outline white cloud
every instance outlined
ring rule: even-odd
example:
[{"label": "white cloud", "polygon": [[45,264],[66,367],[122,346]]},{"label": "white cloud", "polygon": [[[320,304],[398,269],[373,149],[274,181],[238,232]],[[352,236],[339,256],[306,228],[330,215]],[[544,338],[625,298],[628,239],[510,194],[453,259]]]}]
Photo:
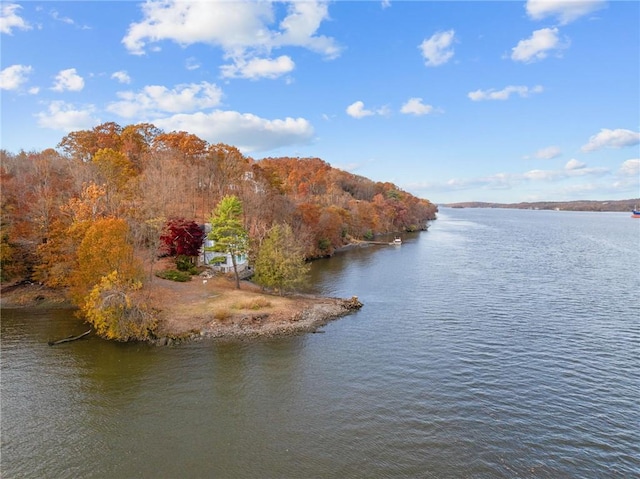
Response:
[{"label": "white cloud", "polygon": [[[173,41],[183,46],[200,43],[222,47],[225,58],[231,60],[231,65],[226,65],[223,71],[227,76],[256,78],[263,72],[267,78],[275,78],[277,72],[290,71],[294,62],[288,57],[283,57],[263,63],[273,49],[289,46],[301,47],[321,54],[330,59],[339,56],[340,48],[332,38],[316,34],[321,24],[329,16],[327,3],[314,1],[292,2],[288,5],[287,16],[273,29],[276,18],[274,6],[271,2],[240,1],[228,2],[185,2],[177,0],[168,0],[161,2],[147,2],[142,5],[143,21],[131,24],[122,42],[132,54],[144,54],[149,45],[166,40]],[[253,59],[261,59],[256,64]]]},{"label": "white cloud", "polygon": [[65,23],[70,25],[74,25],[75,23],[72,18],[61,16],[58,11],[52,9],[51,14],[52,18],[63,23]]},{"label": "white cloud", "polygon": [[425,115],[433,112],[434,110],[433,106],[424,104],[422,98],[418,98],[414,97],[409,99],[401,108],[401,113],[408,114],[412,114],[418,116]]},{"label": "white cloud", "polygon": [[550,147],[543,148],[535,152],[532,157],[526,155],[525,159],[532,159],[530,158],[547,160],[552,159],[559,157],[562,153],[559,147],[555,146],[548,146]]},{"label": "white cloud", "polygon": [[262,118],[252,114],[243,114],[233,111],[223,111],[217,110],[209,113],[198,112],[191,114],[178,114],[167,118],[157,119],[152,123],[166,131],[188,131],[211,143],[222,142],[236,146],[244,153],[259,151],[265,151],[296,144],[307,144],[312,140],[314,133],[313,126],[304,118],[290,118],[270,120]]},{"label": "white cloud", "polygon": [[640,159],[630,159],[623,162],[623,163],[618,171],[619,176],[635,178],[635,180],[640,182]]},{"label": "white cloud", "polygon": [[[559,178],[566,176],[565,172],[561,170],[542,170],[536,169],[525,172],[522,176],[522,179],[526,180],[537,181],[553,181]],[[515,174],[512,179],[516,180],[518,179]]]},{"label": "white cloud", "polygon": [[452,47],[455,37],[455,32],[453,29],[443,32],[438,32],[429,38],[424,40],[419,46],[425,61],[426,66],[439,66],[449,61],[454,56],[454,51]]},{"label": "white cloud", "polygon": [[588,143],[581,148],[582,151],[589,152],[599,150],[605,148],[619,148],[636,145],[636,144],[640,143],[640,133],[625,129],[618,129],[614,130],[608,129],[601,129],[599,133],[591,137]]},{"label": "white cloud", "polygon": [[19,4],[9,3],[1,6],[0,11],[0,32],[5,34],[12,35],[12,29],[30,30],[31,26],[21,17],[16,13],[22,8]]},{"label": "white cloud", "polygon": [[196,70],[200,68],[201,66],[197,59],[193,57],[190,57],[186,59],[185,66],[187,70]]},{"label": "white cloud", "polygon": [[[525,173],[524,172],[523,179],[537,181],[556,181],[574,177],[589,176],[601,176],[610,172],[609,169],[600,167],[593,167],[589,168],[586,164],[575,159],[570,159],[565,165],[563,169],[555,170],[532,170]],[[517,174],[513,179],[518,179]]]},{"label": "white cloud", "polygon": [[376,115],[374,111],[365,109],[363,101],[356,101],[347,107],[346,112],[351,117],[359,119],[368,116]]},{"label": "white cloud", "polygon": [[223,77],[230,78],[246,78],[250,79],[267,78],[276,78],[284,74],[291,72],[296,66],[289,56],[284,55],[275,59],[261,58],[252,58],[248,60],[240,59],[236,59],[235,64],[231,65],[225,65],[221,67]]},{"label": "white cloud", "polygon": [[526,10],[529,17],[535,20],[541,20],[550,17],[556,17],[561,24],[567,24],[581,17],[606,6],[606,0],[601,0],[528,0],[526,4]]},{"label": "white cloud", "polygon": [[35,115],[38,121],[38,125],[42,127],[67,132],[81,130],[90,128],[100,123],[100,120],[94,117],[95,108],[91,105],[87,106],[83,109],[77,109],[74,105],[61,101],[55,101],[50,103],[46,112],[40,112]]},{"label": "white cloud", "polygon": [[179,84],[171,90],[164,86],[156,85],[145,86],[140,92],[135,93],[131,91],[119,92],[118,96],[121,100],[108,105],[107,110],[126,118],[144,117],[164,113],[182,113],[202,109],[212,108],[219,105],[222,97],[222,90],[214,84],[203,82],[196,84]]},{"label": "white cloud", "polygon": [[563,168],[554,170],[546,170],[536,169],[527,171],[523,173],[509,173],[503,172],[483,177],[469,178],[454,178],[442,183],[417,183],[409,185],[409,189],[418,189],[428,191],[453,191],[470,190],[478,188],[485,190],[504,190],[517,188],[529,182],[533,182],[539,185],[546,183],[553,184],[554,191],[558,190],[558,183],[578,177],[602,177],[610,173],[610,169],[598,167],[589,168],[583,163],[572,158]]},{"label": "white cloud", "polygon": [[8,67],[0,71],[0,90],[16,90],[28,80],[28,76],[33,70],[31,66],[17,64]]},{"label": "white cloud", "polygon": [[586,164],[576,159],[572,159],[567,162],[565,166],[565,170],[574,170],[581,169],[586,167]]},{"label": "white cloud", "polygon": [[332,59],[338,57],[340,53],[340,49],[332,38],[328,37],[315,35],[321,24],[325,20],[329,18],[328,11],[328,3],[320,1],[294,1],[289,4],[288,15],[280,24],[282,31],[273,34],[273,47],[288,46],[296,46],[303,47],[321,54],[328,58]]},{"label": "white cloud", "polygon": [[512,48],[511,60],[527,63],[540,60],[545,59],[550,51],[563,49],[567,47],[569,43],[562,43],[559,38],[559,29],[555,28],[546,28],[534,31],[529,39],[519,41],[516,47]]},{"label": "white cloud", "polygon": [[119,83],[127,84],[131,83],[131,79],[127,72],[123,70],[115,72],[111,75],[111,79],[116,79]]},{"label": "white cloud", "polygon": [[468,93],[468,97],[473,101],[492,100],[507,100],[512,94],[516,94],[524,98],[528,97],[531,94],[543,92],[543,87],[539,85],[530,88],[526,86],[508,86],[501,90],[496,90],[492,89],[488,90],[478,90]]},{"label": "white cloud", "polygon": [[81,91],[84,87],[84,79],[78,75],[75,68],[70,68],[72,69],[61,70],[55,78],[55,83],[52,89],[59,92],[66,91]]},{"label": "white cloud", "polygon": [[173,41],[183,46],[199,43],[206,43],[220,46],[228,52],[262,44],[269,40],[270,34],[265,24],[273,22],[273,12],[270,4],[263,2],[182,2],[175,0],[159,2],[147,2],[142,5],[143,20],[137,23],[132,23],[122,42],[132,54],[144,54],[147,44],[168,40]]}]

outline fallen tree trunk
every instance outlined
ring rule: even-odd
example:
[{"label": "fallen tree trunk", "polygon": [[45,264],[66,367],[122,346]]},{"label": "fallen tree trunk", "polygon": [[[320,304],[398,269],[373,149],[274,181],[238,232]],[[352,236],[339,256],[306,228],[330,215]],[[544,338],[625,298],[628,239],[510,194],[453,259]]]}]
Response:
[{"label": "fallen tree trunk", "polygon": [[49,341],[48,344],[50,346],[58,345],[59,344],[74,341],[82,338],[90,334],[91,330],[91,329],[79,335],[75,336],[70,336],[66,338],[60,340],[54,341]]}]

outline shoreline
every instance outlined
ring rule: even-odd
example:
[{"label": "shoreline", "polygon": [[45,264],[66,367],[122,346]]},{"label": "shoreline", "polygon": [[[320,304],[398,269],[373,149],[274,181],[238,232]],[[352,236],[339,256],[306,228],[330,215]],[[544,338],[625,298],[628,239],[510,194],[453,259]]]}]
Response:
[{"label": "shoreline", "polygon": [[[364,305],[355,297],[348,299],[309,295],[278,296],[262,291],[252,283],[243,280],[241,290],[234,289],[233,282],[223,277],[200,281],[197,276],[191,282],[181,283],[155,278],[144,290],[150,305],[158,311],[158,325],[154,338],[140,342],[161,346],[197,340],[232,341],[243,341],[290,336],[313,333],[326,324],[358,310]],[[19,283],[3,286],[0,292],[0,305],[2,309],[77,309],[65,298],[64,291],[50,289],[36,283]]]},{"label": "shoreline", "polygon": [[[149,343],[161,346],[199,340],[207,340],[231,342],[287,337],[312,333],[317,333],[319,328],[333,321],[350,314],[361,308],[362,304],[355,297],[350,299],[330,298],[316,298],[314,303],[297,311],[290,316],[272,319],[270,313],[257,313],[242,315],[230,320],[224,321],[213,320],[202,329],[192,331],[182,336],[176,337],[170,334],[148,341]],[[291,301],[295,301],[295,297],[290,297]]]}]

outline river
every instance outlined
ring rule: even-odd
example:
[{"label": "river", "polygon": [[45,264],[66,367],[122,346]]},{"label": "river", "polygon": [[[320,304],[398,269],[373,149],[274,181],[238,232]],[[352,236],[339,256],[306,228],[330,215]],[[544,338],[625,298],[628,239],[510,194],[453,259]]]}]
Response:
[{"label": "river", "polygon": [[428,232],[405,234],[403,246],[378,246],[349,251],[312,264],[313,288],[327,295],[358,298],[365,304],[361,311],[326,325],[319,334],[243,343],[196,342],[170,347],[110,343],[93,337],[49,348],[46,341],[86,330],[69,311],[3,310],[1,325],[1,477],[8,478],[626,478],[640,477],[640,222],[623,213],[603,213],[443,208]]}]

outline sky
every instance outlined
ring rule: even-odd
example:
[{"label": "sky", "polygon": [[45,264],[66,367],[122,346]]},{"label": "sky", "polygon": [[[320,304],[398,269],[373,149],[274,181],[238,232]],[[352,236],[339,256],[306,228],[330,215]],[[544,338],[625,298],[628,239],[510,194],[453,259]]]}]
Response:
[{"label": "sky", "polygon": [[640,197],[640,2],[591,0],[466,1],[212,1],[0,1],[0,42],[1,148],[13,153],[54,148],[67,133],[114,121],[122,126],[149,121],[166,132],[188,131],[211,143],[233,144],[249,157],[317,157],[340,169],[378,181],[388,181],[413,194],[440,204],[463,201],[511,203],[525,201],[614,200]]}]

